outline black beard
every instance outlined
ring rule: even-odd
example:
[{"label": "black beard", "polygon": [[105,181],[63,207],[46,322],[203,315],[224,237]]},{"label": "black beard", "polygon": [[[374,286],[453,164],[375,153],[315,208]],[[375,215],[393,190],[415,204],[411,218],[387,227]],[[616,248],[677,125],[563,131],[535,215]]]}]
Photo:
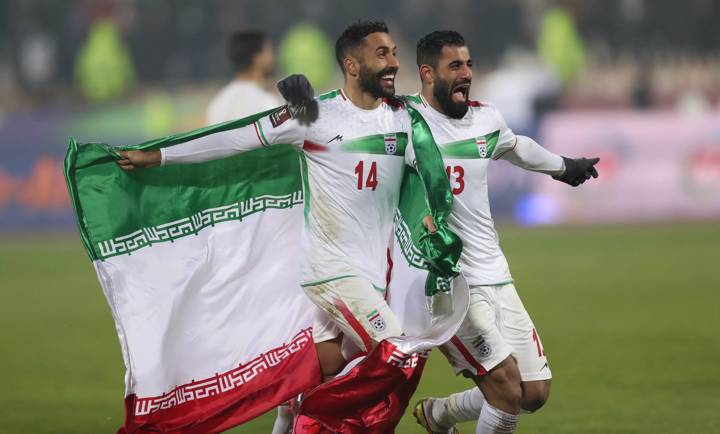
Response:
[{"label": "black beard", "polygon": [[451,84],[445,81],[440,80],[436,80],[433,90],[433,96],[440,105],[444,114],[454,119],[460,119],[464,117],[467,112],[469,107],[467,102],[457,103],[452,100]]},{"label": "black beard", "polygon": [[395,73],[397,72],[397,68],[393,67],[387,67],[376,73],[365,68],[361,64],[359,71],[359,85],[361,90],[371,95],[376,98],[391,97],[395,96],[395,90],[394,85],[390,88],[383,87],[381,84],[380,79],[383,75]]}]

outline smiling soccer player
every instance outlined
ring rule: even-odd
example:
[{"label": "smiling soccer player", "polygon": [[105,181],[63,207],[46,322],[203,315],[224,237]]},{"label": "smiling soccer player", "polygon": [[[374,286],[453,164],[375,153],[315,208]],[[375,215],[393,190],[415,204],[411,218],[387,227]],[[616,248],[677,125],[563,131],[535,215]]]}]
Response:
[{"label": "smiling soccer player", "polygon": [[[387,262],[386,251],[399,198],[405,165],[437,174],[444,183],[442,161],[433,144],[427,144],[437,158],[416,158],[410,117],[402,104],[392,99],[395,93],[395,76],[399,67],[395,44],[383,22],[358,22],[347,27],[336,42],[336,56],[345,78],[344,87],[317,98],[317,119],[309,125],[296,119],[289,107],[282,107],[249,126],[221,132],[155,151],[126,151],[118,164],[125,170],[162,165],[202,162],[276,144],[293,144],[304,152],[307,165],[307,183],[305,187],[306,219],[303,235],[305,248],[301,283],[307,295],[319,309],[313,327],[313,335],[323,376],[336,375],[347,364],[342,352],[342,337],[350,339],[360,351],[369,352],[383,339],[402,335],[400,323],[384,299]],[[429,220],[427,226],[432,233],[436,226]]]}]

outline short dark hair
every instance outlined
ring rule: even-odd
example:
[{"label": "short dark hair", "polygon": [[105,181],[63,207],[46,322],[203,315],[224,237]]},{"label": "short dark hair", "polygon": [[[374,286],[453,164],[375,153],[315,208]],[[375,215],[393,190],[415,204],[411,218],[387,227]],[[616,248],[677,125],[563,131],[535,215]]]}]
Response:
[{"label": "short dark hair", "polygon": [[337,39],[335,49],[337,62],[344,73],[343,60],[349,51],[355,49],[361,45],[364,38],[370,34],[378,32],[389,33],[387,25],[381,21],[358,21],[348,26]]},{"label": "short dark hair", "polygon": [[249,69],[252,64],[253,57],[262,50],[263,46],[269,39],[264,33],[256,30],[242,30],[235,32],[228,37],[226,45],[226,54],[233,67],[236,72],[243,72]]},{"label": "short dark hair", "polygon": [[417,63],[418,67],[426,63],[436,69],[438,63],[443,47],[448,46],[456,46],[458,47],[467,45],[464,39],[458,32],[450,30],[440,30],[431,32],[420,39],[417,44]]}]

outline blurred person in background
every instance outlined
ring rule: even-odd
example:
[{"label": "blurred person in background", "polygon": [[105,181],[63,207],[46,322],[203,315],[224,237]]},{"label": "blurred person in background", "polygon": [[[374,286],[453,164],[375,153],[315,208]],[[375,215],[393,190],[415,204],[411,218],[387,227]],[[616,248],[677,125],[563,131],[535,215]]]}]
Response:
[{"label": "blurred person in background", "polygon": [[266,90],[267,82],[273,72],[274,60],[272,43],[264,33],[253,30],[236,31],[228,38],[226,52],[235,72],[233,80],[220,90],[210,103],[206,114],[207,124],[210,125],[241,118],[279,106],[283,103],[276,95]]}]

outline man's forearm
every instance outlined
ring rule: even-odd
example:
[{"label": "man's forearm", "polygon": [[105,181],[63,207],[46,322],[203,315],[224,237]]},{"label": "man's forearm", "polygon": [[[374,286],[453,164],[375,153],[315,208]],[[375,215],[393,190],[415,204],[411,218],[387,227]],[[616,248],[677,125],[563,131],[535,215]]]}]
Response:
[{"label": "man's forearm", "polygon": [[524,169],[556,176],[561,175],[565,169],[562,157],[549,151],[541,146],[529,137],[518,135],[515,147],[504,154],[500,158],[504,159],[515,165]]},{"label": "man's forearm", "polygon": [[213,134],[173,146],[161,149],[161,164],[198,163],[221,158],[236,154],[241,152],[258,148],[263,146],[257,133],[255,125],[251,124],[243,127]]}]

